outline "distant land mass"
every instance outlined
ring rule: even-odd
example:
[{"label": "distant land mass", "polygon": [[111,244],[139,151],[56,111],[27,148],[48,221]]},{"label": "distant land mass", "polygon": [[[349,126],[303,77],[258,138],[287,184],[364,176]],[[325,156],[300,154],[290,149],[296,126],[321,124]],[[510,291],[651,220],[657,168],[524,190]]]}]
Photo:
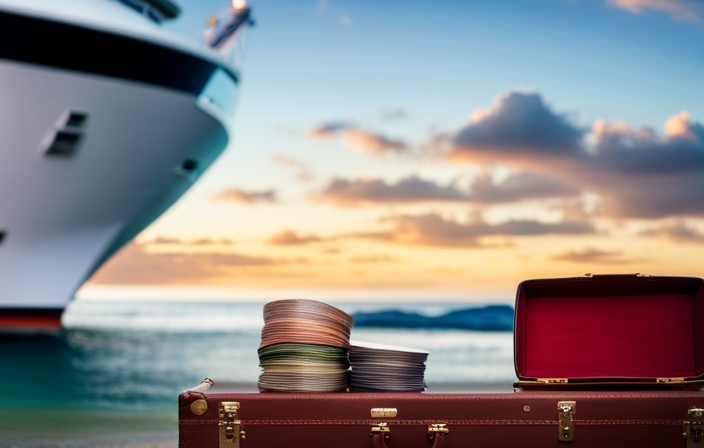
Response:
[{"label": "distant land mass", "polygon": [[427,316],[413,312],[409,312],[397,310],[387,310],[375,312],[361,312],[353,314],[355,327],[407,328],[420,329],[456,329],[480,331],[512,331],[514,311],[512,306],[504,305],[489,305],[489,306],[470,308],[452,311],[438,316]]}]

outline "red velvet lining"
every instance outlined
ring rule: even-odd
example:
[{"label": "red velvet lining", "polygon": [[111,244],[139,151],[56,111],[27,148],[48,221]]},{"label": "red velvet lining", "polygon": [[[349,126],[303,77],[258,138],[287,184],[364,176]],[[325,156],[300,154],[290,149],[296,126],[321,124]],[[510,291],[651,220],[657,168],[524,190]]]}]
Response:
[{"label": "red velvet lining", "polygon": [[704,358],[699,352],[704,346],[704,289],[700,280],[676,278],[664,281],[639,279],[623,280],[618,279],[536,282],[527,282],[519,288],[516,310],[516,368],[519,376],[530,378],[587,378],[591,377],[614,378],[694,377],[704,374]]}]

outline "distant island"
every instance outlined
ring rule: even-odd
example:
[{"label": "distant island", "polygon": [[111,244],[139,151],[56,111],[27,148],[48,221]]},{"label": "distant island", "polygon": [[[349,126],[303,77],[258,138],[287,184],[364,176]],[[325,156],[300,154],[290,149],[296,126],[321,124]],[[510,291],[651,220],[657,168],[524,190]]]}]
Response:
[{"label": "distant island", "polygon": [[480,331],[512,331],[514,311],[512,306],[504,305],[489,305],[489,306],[470,308],[452,311],[438,316],[427,316],[413,312],[408,312],[397,310],[387,310],[375,312],[361,312],[353,314],[355,327],[409,328],[416,329],[456,329]]}]

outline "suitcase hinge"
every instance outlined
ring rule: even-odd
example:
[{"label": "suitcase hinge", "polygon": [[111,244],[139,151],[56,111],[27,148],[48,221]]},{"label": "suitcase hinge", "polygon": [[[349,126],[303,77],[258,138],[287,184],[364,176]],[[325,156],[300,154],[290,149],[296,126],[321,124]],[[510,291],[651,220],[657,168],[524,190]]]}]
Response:
[{"label": "suitcase hinge", "polygon": [[219,402],[219,448],[240,448],[240,438],[244,439],[245,435],[244,431],[240,431],[241,422],[238,415],[240,407],[239,402]]},{"label": "suitcase hinge", "polygon": [[691,407],[688,411],[689,416],[692,418],[692,421],[684,421],[684,431],[682,435],[687,441],[687,448],[700,448],[704,447],[704,426],[702,421],[702,417],[704,414],[704,409],[695,407]]},{"label": "suitcase hinge", "polygon": [[372,425],[370,436],[372,436],[377,433],[380,433],[384,435],[384,438],[389,438],[390,433],[390,429],[387,424],[388,423],[384,423],[380,422],[373,426]]},{"label": "suitcase hinge", "polygon": [[685,382],[685,378],[657,378],[656,381],[658,383],[683,383]]},{"label": "suitcase hinge", "polygon": [[559,384],[568,383],[568,379],[566,378],[537,378],[537,382],[541,383],[550,384]]},{"label": "suitcase hinge", "polygon": [[449,428],[446,427],[446,424],[432,424],[428,426],[428,436],[431,440],[432,439],[434,438],[435,434],[439,434],[441,436],[445,436],[450,433],[449,432]]},{"label": "suitcase hinge", "polygon": [[574,439],[574,423],[573,416],[576,412],[576,401],[562,401],[557,404],[558,410],[558,439],[562,442],[572,442]]}]

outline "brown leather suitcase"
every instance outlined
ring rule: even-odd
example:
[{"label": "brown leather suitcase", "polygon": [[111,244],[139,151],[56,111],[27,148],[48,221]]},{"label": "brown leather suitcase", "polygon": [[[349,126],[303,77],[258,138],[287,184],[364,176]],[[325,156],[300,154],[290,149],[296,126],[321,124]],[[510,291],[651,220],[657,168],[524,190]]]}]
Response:
[{"label": "brown leather suitcase", "polygon": [[704,281],[698,278],[641,276],[636,274],[536,280],[520,283],[517,293],[514,328],[515,367],[518,378],[515,392],[492,394],[375,394],[353,393],[321,394],[253,394],[211,389],[208,381],[179,397],[180,448],[265,448],[284,447],[395,448],[484,447],[667,448],[704,448],[704,392],[698,391],[704,381]]},{"label": "brown leather suitcase", "polygon": [[179,399],[180,448],[330,448],[420,448],[461,447],[477,448],[500,447],[542,448],[556,447],[595,448],[683,448],[704,447],[702,416],[704,405],[704,393],[688,391],[546,392],[483,394],[374,394],[358,393],[312,394],[234,393],[224,390],[211,392],[201,385],[200,390],[184,392]]}]

